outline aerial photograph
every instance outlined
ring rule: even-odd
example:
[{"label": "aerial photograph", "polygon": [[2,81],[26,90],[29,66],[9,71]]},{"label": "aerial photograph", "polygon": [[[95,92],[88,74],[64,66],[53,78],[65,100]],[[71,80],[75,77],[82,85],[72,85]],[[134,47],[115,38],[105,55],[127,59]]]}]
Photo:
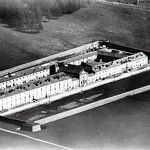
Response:
[{"label": "aerial photograph", "polygon": [[150,0],[0,0],[0,150],[150,150]]}]

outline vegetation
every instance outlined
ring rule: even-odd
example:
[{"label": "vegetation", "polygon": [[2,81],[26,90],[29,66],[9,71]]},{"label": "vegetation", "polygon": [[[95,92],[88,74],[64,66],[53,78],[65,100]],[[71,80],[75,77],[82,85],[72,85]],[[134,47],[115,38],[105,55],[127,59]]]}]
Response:
[{"label": "vegetation", "polygon": [[52,0],[54,1],[50,0],[36,0],[35,2],[40,8],[42,12],[42,15],[49,19],[52,17],[56,17],[60,16],[64,14],[70,14],[80,9],[81,8],[86,6],[90,1],[88,0]]},{"label": "vegetation", "polygon": [[40,13],[41,13],[39,9],[36,5],[27,5],[19,1],[13,0],[1,0],[0,3],[0,17],[1,21],[2,21],[12,27],[14,27],[17,29],[15,30],[20,30],[24,31],[29,30],[27,31],[33,32],[38,31],[42,29],[41,18]]},{"label": "vegetation", "polygon": [[0,17],[1,21],[16,29],[16,30],[33,33],[34,32],[38,32],[43,29],[42,23],[41,22],[43,17],[44,17],[48,20],[54,17],[56,17],[60,16],[64,14],[70,14],[81,8],[86,6],[90,1],[91,0],[0,0]]}]

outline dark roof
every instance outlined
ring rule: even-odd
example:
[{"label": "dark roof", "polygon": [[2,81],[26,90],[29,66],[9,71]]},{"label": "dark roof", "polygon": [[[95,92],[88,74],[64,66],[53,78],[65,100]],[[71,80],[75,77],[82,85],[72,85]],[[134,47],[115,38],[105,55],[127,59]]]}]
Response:
[{"label": "dark roof", "polygon": [[83,70],[84,71],[87,72],[89,74],[90,73],[94,73],[92,69],[90,67],[86,66],[78,65],[73,65],[69,64],[66,66],[61,66],[59,72],[64,72],[68,75],[73,78],[76,77],[74,78],[79,78],[79,76]]},{"label": "dark roof", "polygon": [[79,55],[73,57],[63,60],[63,62],[69,64],[67,63],[73,62],[77,60],[79,60],[92,56],[96,55],[97,57],[97,51],[93,51],[91,52],[83,53],[79,53]]},{"label": "dark roof", "polygon": [[10,74],[0,77],[0,83],[3,82],[9,81],[17,78],[25,76],[30,75],[34,73],[35,73],[46,70],[47,69],[49,69],[49,64],[46,66],[42,66],[45,64],[41,64],[43,65],[40,65],[29,68],[22,70],[19,71],[14,73]]},{"label": "dark roof", "polygon": [[78,74],[82,73],[80,72],[84,70],[84,66],[80,66],[74,65],[69,64],[68,66],[62,66],[60,67],[60,71],[62,71],[66,73],[71,73],[80,75]]}]

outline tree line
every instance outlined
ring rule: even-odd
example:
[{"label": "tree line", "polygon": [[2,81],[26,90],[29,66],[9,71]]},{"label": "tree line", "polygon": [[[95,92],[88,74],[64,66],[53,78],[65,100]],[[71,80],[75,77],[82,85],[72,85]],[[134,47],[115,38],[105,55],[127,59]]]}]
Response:
[{"label": "tree line", "polygon": [[44,17],[48,20],[54,17],[58,17],[63,15],[66,14],[70,14],[78,10],[83,7],[86,7],[90,2],[90,0],[0,0],[0,21],[5,23],[9,25],[10,27],[14,28],[19,31],[29,32],[32,33],[39,32],[43,29],[42,22],[43,17]]}]

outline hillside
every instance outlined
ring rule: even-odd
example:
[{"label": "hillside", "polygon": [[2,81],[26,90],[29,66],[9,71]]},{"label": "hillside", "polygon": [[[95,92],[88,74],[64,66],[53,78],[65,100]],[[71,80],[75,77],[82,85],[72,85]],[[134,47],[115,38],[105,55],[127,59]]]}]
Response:
[{"label": "hillside", "polygon": [[[44,29],[41,33],[33,34],[29,34],[18,32],[13,29],[2,23],[0,25],[0,38],[14,45],[1,46],[4,44],[1,44],[0,49],[2,58],[0,59],[0,63],[6,64],[4,66],[7,68],[27,62],[33,60],[69,49],[97,39],[107,39],[112,42],[125,45],[149,50],[150,44],[150,12],[136,9],[119,7],[120,6],[109,6],[102,4],[90,4],[88,8],[83,8],[70,15],[65,15],[57,19],[52,19],[48,22],[42,22]],[[8,60],[11,65],[7,65]],[[9,53],[13,51],[13,55]],[[4,67],[0,68],[0,69],[4,69]]]}]

